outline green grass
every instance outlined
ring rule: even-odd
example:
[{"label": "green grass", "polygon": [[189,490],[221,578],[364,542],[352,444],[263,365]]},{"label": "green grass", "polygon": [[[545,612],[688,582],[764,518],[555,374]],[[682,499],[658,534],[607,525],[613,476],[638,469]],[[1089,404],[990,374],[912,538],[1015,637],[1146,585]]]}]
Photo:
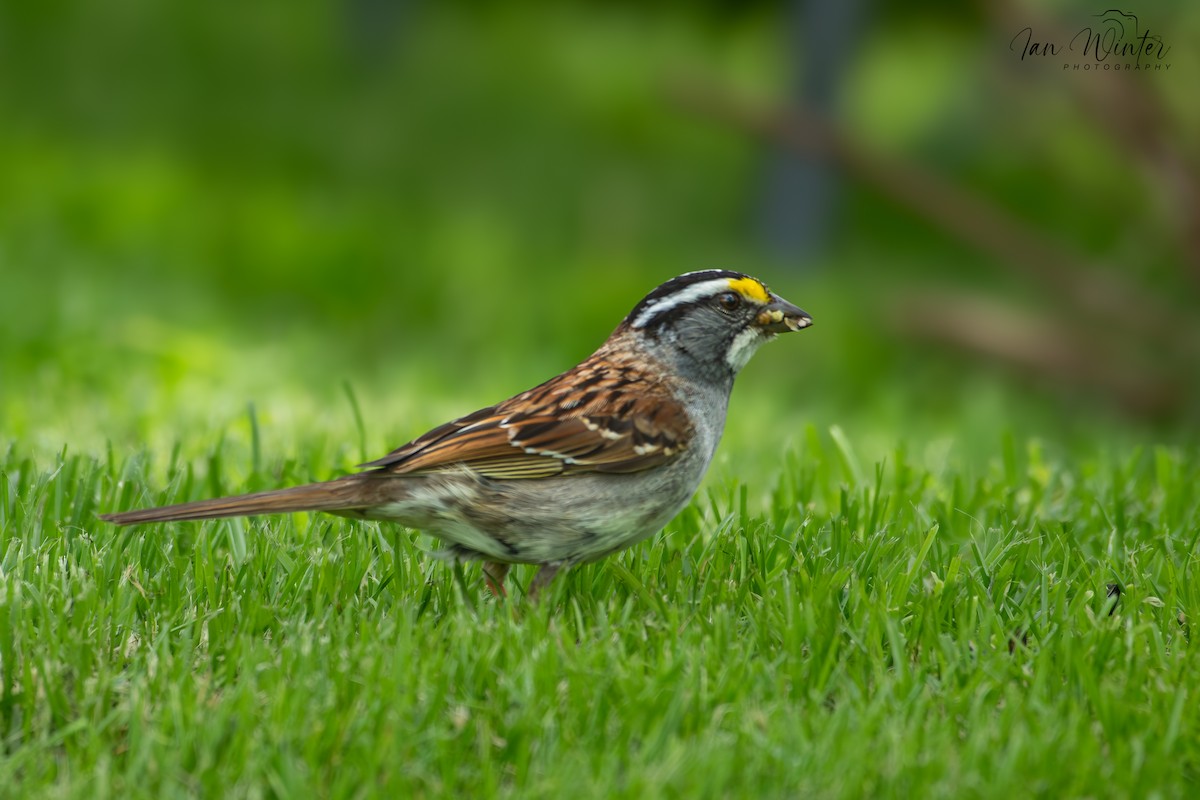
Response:
[{"label": "green grass", "polygon": [[1165,796],[1189,796],[1200,778],[1199,667],[1189,635],[1200,606],[1196,551],[1200,530],[1196,452],[1167,447],[1083,455],[1001,440],[993,463],[930,469],[901,449],[873,468],[861,464],[844,433],[809,430],[768,484],[751,486],[720,476],[654,541],[560,578],[539,607],[487,599],[477,566],[453,567],[428,556],[429,541],[402,529],[307,516],[117,529],[95,522],[96,511],[302,479],[329,455],[317,449],[289,461],[259,460],[249,440],[229,434],[249,476],[240,486],[227,479],[231,453],[180,446],[162,471],[147,457],[71,455],[40,464],[14,447],[4,456],[0,497],[0,718],[4,723],[0,786],[15,793],[61,796],[430,796],[442,794],[548,796]]}]

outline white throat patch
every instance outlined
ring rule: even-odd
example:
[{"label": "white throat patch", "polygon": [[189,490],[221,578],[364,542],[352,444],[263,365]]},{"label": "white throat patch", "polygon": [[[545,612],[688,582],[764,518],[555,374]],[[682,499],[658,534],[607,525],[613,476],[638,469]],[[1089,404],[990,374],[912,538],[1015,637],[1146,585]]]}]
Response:
[{"label": "white throat patch", "polygon": [[735,373],[739,372],[747,363],[761,345],[768,341],[771,337],[755,327],[747,327],[736,335],[730,344],[725,357],[727,363]]}]

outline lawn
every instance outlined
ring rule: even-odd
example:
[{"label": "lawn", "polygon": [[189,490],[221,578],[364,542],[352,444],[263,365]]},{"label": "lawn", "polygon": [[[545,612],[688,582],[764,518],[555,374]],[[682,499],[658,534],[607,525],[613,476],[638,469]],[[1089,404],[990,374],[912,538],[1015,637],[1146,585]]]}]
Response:
[{"label": "lawn", "polygon": [[1199,776],[1195,699],[1200,679],[1189,631],[1200,604],[1195,555],[1200,526],[1195,455],[1169,446],[1090,453],[998,437],[995,460],[983,468],[928,465],[901,447],[873,466],[862,464],[845,432],[808,429],[753,486],[720,467],[693,504],[653,542],[567,574],[538,606],[489,599],[476,566],[456,568],[429,557],[429,541],[397,527],[306,516],[116,529],[96,523],[96,511],[300,480],[320,469],[330,453],[318,443],[288,457],[256,457],[247,436],[228,430],[224,444],[182,443],[168,454],[71,454],[36,460],[14,443],[3,460],[0,523],[4,589],[0,646],[5,751],[0,784],[20,793],[65,796],[432,796],[444,794],[550,796],[1028,796],[1185,796]]},{"label": "lawn", "polygon": [[[760,164],[754,143],[697,122],[662,102],[662,79],[676,63],[703,65],[751,83],[777,69],[768,9],[727,20],[663,9],[633,25],[623,10],[491,11],[491,26],[465,26],[460,11],[429,11],[392,60],[326,42],[335,4],[314,4],[278,39],[269,12],[236,21],[134,1],[139,13],[102,21],[82,3],[24,15],[24,45],[0,51],[0,73],[40,78],[0,86],[0,794],[0,797],[1192,797],[1200,780],[1200,663],[1189,637],[1200,612],[1200,448],[1193,420],[1148,423],[1126,417],[1104,401],[906,340],[881,312],[892,288],[914,275],[959,275],[987,287],[970,255],[868,196],[849,190],[833,246],[801,267],[755,248],[747,231]],[[814,328],[766,346],[739,378],[719,454],[693,503],[651,541],[559,577],[537,606],[520,597],[534,570],[515,568],[508,602],[487,595],[478,565],[451,565],[431,555],[437,543],[414,530],[313,515],[113,528],[98,513],[333,478],[446,420],[538,383],[587,355],[646,291],[679,271],[717,266],[754,272],[814,316]],[[938,109],[937,96],[908,104],[904,135],[917,137]],[[887,80],[917,88],[896,59]],[[926,42],[956,35],[931,25]]]}]

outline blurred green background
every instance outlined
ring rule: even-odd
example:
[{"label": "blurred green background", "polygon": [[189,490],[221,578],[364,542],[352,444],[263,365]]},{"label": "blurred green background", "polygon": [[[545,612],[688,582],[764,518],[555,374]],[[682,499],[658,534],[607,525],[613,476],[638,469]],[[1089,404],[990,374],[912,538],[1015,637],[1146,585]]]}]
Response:
[{"label": "blurred green background", "polygon": [[[1198,105],[1200,14],[1190,3],[1139,3],[1139,19],[1170,45],[1168,71],[1070,74],[1058,60],[1021,59],[1010,45],[1019,29],[1076,31],[1101,9],[1083,3],[859,4],[846,25],[787,3],[515,4],[336,2],[209,4],[57,1],[0,5],[0,431],[36,452],[169,449],[175,441],[204,442],[243,422],[252,403],[269,453],[287,454],[314,435],[355,442],[341,464],[377,455],[436,423],[540,382],[588,354],[647,290],[676,273],[715,266],[754,273],[815,316],[815,329],[767,348],[743,376],[735,396],[724,469],[774,459],[809,426],[841,425],[869,456],[902,441],[993,454],[1003,431],[1097,441],[1192,435],[1196,390]],[[825,66],[819,113],[839,128],[832,171],[807,241],[768,232],[772,186],[790,157],[739,119],[705,109],[732,97],[764,110],[792,107]],[[1020,256],[1025,234],[1053,245],[1082,269],[1047,283]],[[1112,276],[1129,312],[1087,304],[1088,289]],[[978,200],[955,229],[936,210],[964,209],[921,175]],[[347,383],[363,408],[368,440],[358,445]],[[804,58],[821,41],[826,60]]]}]

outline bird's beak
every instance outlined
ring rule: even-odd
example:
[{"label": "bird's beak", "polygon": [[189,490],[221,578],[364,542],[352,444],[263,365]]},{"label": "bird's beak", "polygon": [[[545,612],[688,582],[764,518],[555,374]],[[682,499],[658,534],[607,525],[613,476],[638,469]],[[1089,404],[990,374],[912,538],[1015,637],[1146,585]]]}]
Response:
[{"label": "bird's beak", "polygon": [[756,323],[763,331],[774,334],[790,331],[798,331],[812,325],[812,319],[809,314],[784,299],[772,294],[770,303],[759,312]]}]

